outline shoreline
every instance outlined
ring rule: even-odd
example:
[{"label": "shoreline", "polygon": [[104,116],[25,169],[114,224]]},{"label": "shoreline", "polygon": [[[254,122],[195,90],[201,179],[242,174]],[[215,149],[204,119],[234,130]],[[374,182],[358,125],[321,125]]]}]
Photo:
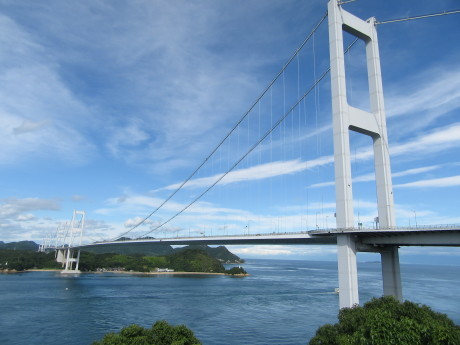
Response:
[{"label": "shoreline", "polygon": [[[95,271],[87,271],[83,272],[79,272],[76,274],[94,274],[115,273],[137,275],[212,275],[227,276],[242,277],[249,276],[249,274],[237,274],[233,275],[224,273],[208,272],[188,272],[184,271],[166,272],[150,272],[128,271],[105,271],[101,272]],[[61,269],[30,269],[22,271],[8,271],[6,272],[2,270],[0,273],[7,273],[5,274],[14,273],[37,272],[59,272],[64,271]]]}]

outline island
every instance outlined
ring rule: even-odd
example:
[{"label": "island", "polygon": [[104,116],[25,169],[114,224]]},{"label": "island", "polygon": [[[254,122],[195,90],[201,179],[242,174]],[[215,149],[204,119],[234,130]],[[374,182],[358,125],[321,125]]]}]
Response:
[{"label": "island", "polygon": [[[216,274],[222,274],[236,276],[244,276],[248,274],[239,264],[244,261],[223,247],[213,248],[206,246],[189,246],[185,247],[166,250],[167,254],[153,256],[140,253],[132,254],[84,252],[81,253],[79,268],[81,272],[114,272],[152,274],[179,274],[183,273]],[[7,273],[29,270],[63,269],[54,259],[55,252],[45,253],[39,253],[33,250],[29,242],[26,247],[21,243],[2,249],[0,243],[0,272]],[[223,266],[228,263],[239,265],[228,270]],[[165,253],[164,246],[160,252]]]}]

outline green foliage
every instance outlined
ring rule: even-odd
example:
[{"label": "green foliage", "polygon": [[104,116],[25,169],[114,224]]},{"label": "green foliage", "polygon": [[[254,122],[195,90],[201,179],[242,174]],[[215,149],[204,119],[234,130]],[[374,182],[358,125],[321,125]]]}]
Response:
[{"label": "green foliage", "polygon": [[163,320],[161,321],[157,321],[149,330],[138,325],[131,325],[124,328],[118,333],[107,333],[101,341],[93,342],[93,345],[196,345],[201,343],[194,335],[194,333],[184,325],[172,326]]},{"label": "green foliage", "polygon": [[201,250],[206,252],[206,253],[222,262],[227,263],[242,263],[245,261],[236,255],[232,253],[224,246],[219,246],[214,248],[206,245],[190,245],[183,248],[179,248],[175,249],[176,253],[184,250],[193,249]]},{"label": "green foliage", "polygon": [[225,273],[231,275],[245,275],[248,273],[241,267],[234,267],[229,270],[226,270]]},{"label": "green foliage", "polygon": [[[95,271],[99,269],[114,270],[122,270],[140,272],[148,272],[153,271],[157,268],[170,268],[182,272],[205,272],[224,273],[225,269],[219,260],[212,256],[211,252],[225,258],[239,258],[230,253],[225,247],[211,248],[204,246],[198,246],[194,248],[185,247],[168,255],[160,256],[127,255],[123,254],[109,253],[97,254],[90,252],[81,252],[79,267],[80,271]],[[8,269],[20,271],[34,268],[43,269],[58,269],[63,266],[55,261],[55,253],[39,253],[35,251],[27,250],[4,250],[0,249],[0,270]],[[33,242],[27,241],[11,243],[15,248],[19,246],[32,247],[38,246]],[[232,274],[242,274],[234,270]]]},{"label": "green foliage", "polygon": [[0,250],[0,270],[6,270],[4,269],[20,271],[28,269],[36,268],[41,269],[60,268],[62,266],[55,261],[55,256],[54,252],[50,253],[37,252],[26,250]]},{"label": "green foliage", "polygon": [[82,251],[80,259],[80,270],[85,271],[94,271],[98,269],[118,270],[122,270],[142,272],[148,272],[155,267],[144,257],[137,255],[130,256],[126,255],[110,253],[100,254],[96,254]]},{"label": "green foliage", "polygon": [[158,267],[163,268],[168,267],[169,263],[168,259],[166,257],[162,256],[156,257],[148,256],[144,256],[143,258],[150,267]]},{"label": "green foliage", "polygon": [[174,249],[170,245],[162,243],[151,244],[147,245],[136,243],[129,244],[117,244],[101,246],[89,247],[84,249],[92,253],[99,254],[116,253],[126,255],[132,255],[157,256],[162,256],[170,254],[174,252]]},{"label": "green foliage", "polygon": [[168,256],[156,257],[151,257],[136,255],[130,256],[118,254],[96,254],[85,252],[81,252],[80,263],[80,270],[85,271],[94,271],[98,269],[116,270],[121,269],[128,271],[145,272],[153,271],[156,268],[170,268],[182,272],[209,272],[222,273],[226,271],[221,263],[216,259],[212,257],[202,250],[198,250],[186,249]]},{"label": "green foliage", "polygon": [[426,345],[430,344],[437,345],[449,345],[460,344],[460,327],[456,325],[446,315],[435,312],[425,305],[418,305],[408,301],[401,303],[389,295],[378,299],[373,299],[362,307],[344,308],[340,310],[337,324],[333,325],[327,324],[318,329],[315,336],[310,340],[309,345],[345,345],[349,344],[364,345]]},{"label": "green foliage", "polygon": [[205,252],[201,250],[195,249],[188,249],[176,253],[168,257],[170,268],[172,268],[176,271],[193,272],[205,272],[224,273],[225,269],[221,263],[216,259],[212,257]]}]

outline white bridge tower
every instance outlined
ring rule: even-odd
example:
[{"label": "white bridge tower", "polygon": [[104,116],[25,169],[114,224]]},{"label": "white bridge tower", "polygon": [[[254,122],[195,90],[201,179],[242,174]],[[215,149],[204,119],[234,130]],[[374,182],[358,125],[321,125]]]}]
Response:
[{"label": "white bridge tower", "polygon": [[74,210],[72,219],[70,224],[68,223],[60,224],[57,228],[54,247],[56,251],[56,261],[62,263],[64,270],[60,273],[79,273],[80,245],[81,247],[85,221],[85,211],[78,211]]},{"label": "white bridge tower", "polygon": [[[375,175],[376,181],[378,212],[378,220],[381,229],[390,230],[395,227],[394,206],[385,112],[377,35],[375,27],[375,18],[371,18],[366,21],[360,19],[346,11],[340,5],[340,1],[330,0],[328,4],[329,37],[330,53],[334,151],[336,196],[336,211],[337,229],[342,230],[354,230],[354,216],[350,154],[349,131],[354,131],[371,137],[373,141]],[[370,103],[370,112],[350,106],[347,100],[343,35],[344,30],[365,42]],[[349,307],[359,303],[356,255],[357,251],[376,251],[371,248],[367,248],[357,243],[354,236],[350,233],[337,235],[338,253],[339,289],[340,308]],[[393,246],[380,249],[381,256],[384,291],[384,295],[392,295],[401,301],[402,297],[399,264],[398,247]]]}]

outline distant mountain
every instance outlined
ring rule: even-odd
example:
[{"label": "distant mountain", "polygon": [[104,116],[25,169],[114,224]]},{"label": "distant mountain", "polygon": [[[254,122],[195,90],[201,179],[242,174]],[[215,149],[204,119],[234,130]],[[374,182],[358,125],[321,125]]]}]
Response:
[{"label": "distant mountain", "polygon": [[133,255],[156,256],[161,256],[170,254],[174,252],[174,249],[170,245],[161,243],[149,244],[135,243],[127,245],[128,244],[115,244],[100,246],[89,247],[84,249],[85,251],[97,254],[116,253],[114,254]]},{"label": "distant mountain", "polygon": [[210,247],[206,245],[191,245],[184,247],[175,249],[175,251],[181,251],[190,249],[194,249],[203,250],[211,256],[217,259],[223,263],[243,263],[244,260],[229,251],[225,246],[221,246],[214,248]]},{"label": "distant mountain", "polygon": [[17,242],[5,243],[2,241],[0,241],[0,249],[13,250],[20,250],[37,251],[39,246],[39,245],[32,241],[21,241]]},{"label": "distant mountain", "polygon": [[[110,253],[126,255],[160,256],[164,256],[191,249],[203,250],[209,255],[223,263],[242,263],[245,261],[232,253],[224,246],[213,248],[206,245],[192,245],[174,249],[169,244],[157,243],[153,244],[149,243],[138,243],[134,244],[118,244],[90,247],[92,248],[85,248],[85,251],[96,254],[106,254]],[[0,249],[37,251],[39,246],[38,244],[32,241],[25,241],[6,243],[0,240]]]}]

